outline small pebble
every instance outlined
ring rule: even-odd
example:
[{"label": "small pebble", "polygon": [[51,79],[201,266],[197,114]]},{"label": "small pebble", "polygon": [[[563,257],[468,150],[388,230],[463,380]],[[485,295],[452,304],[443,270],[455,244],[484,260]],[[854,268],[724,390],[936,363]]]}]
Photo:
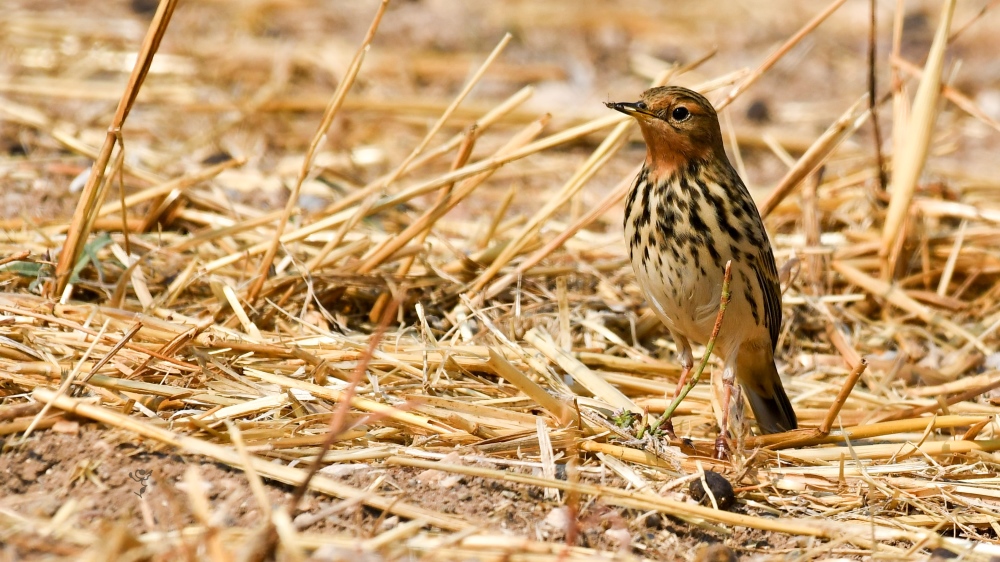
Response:
[{"label": "small pebble", "polygon": [[738,558],[732,549],[722,544],[717,543],[702,548],[698,550],[695,556],[695,562],[738,562]]},{"label": "small pebble", "polygon": [[211,165],[218,164],[232,160],[232,156],[226,152],[220,151],[212,154],[204,158],[201,163],[207,165]]},{"label": "small pebble", "polygon": [[[707,471],[704,479],[713,495],[717,504],[720,509],[727,509],[735,503],[735,494],[732,486],[725,477],[718,473],[713,471]],[[711,506],[712,502],[705,492],[701,478],[691,482],[689,489],[691,497],[700,503]]]},{"label": "small pebble", "polygon": [[159,0],[131,0],[131,8],[136,14],[145,15],[153,15],[156,11],[159,4]]},{"label": "small pebble", "polygon": [[932,550],[930,554],[930,561],[936,561],[950,559],[954,559],[958,557],[957,554],[943,547],[939,547]]},{"label": "small pebble", "polygon": [[567,474],[567,465],[564,463],[559,463],[555,465],[555,479],[564,481],[567,480],[568,475]]},{"label": "small pebble", "polygon": [[771,118],[769,107],[766,102],[760,99],[758,99],[753,101],[747,110],[746,115],[749,121],[760,124],[768,122],[772,119]]},{"label": "small pebble", "polygon": [[654,513],[644,518],[644,523],[647,528],[660,528],[663,520],[661,516],[656,513]]}]

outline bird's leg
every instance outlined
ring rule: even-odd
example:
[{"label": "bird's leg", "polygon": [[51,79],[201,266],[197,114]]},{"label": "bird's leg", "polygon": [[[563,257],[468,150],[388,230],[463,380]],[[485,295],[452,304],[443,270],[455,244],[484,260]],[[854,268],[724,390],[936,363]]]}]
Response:
[{"label": "bird's leg", "polygon": [[689,377],[693,367],[693,353],[689,342],[683,338],[679,338],[678,347],[679,345],[678,359],[682,368],[676,388],[675,387],[674,398],[678,395]]},{"label": "bird's leg", "polygon": [[720,460],[724,460],[728,457],[729,449],[727,441],[729,434],[729,423],[730,405],[735,379],[735,369],[731,366],[727,364],[723,372],[722,420],[721,425],[720,432],[716,440],[714,450],[716,459]]},{"label": "bird's leg", "polygon": [[[678,347],[678,359],[682,368],[676,388],[672,398],[676,399],[689,377],[694,365],[693,354],[690,343],[687,339],[681,336],[673,335],[675,342]],[[664,432],[672,439],[677,439],[671,419],[666,419],[663,425]]]}]

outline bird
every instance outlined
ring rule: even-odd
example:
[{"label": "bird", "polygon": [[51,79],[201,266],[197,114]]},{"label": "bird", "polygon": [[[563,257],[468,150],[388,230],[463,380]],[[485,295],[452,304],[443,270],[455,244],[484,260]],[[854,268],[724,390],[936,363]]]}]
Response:
[{"label": "bird", "polygon": [[624,231],[632,266],[641,292],[675,341],[682,370],[677,389],[678,393],[693,368],[692,342],[703,345],[709,341],[716,321],[727,261],[731,263],[730,298],[713,351],[723,362],[723,420],[716,451],[719,456],[728,427],[728,403],[735,380],[746,395],[761,433],[770,434],[797,429],[797,418],[773,360],[782,320],[781,291],[771,244],[754,200],[725,153],[718,116],[712,104],[698,92],[678,86],[661,86],[646,90],[637,102],[606,102],[606,106],[636,119],[647,147],[645,160],[626,198]]}]

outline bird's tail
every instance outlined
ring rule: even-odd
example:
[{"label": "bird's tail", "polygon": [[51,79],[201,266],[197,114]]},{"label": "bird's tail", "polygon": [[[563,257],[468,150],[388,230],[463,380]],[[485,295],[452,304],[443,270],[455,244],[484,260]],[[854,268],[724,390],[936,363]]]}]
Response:
[{"label": "bird's tail", "polygon": [[797,428],[797,419],[789,399],[784,389],[772,357],[770,353],[741,353],[737,362],[737,373],[760,429],[763,434],[779,433]]}]

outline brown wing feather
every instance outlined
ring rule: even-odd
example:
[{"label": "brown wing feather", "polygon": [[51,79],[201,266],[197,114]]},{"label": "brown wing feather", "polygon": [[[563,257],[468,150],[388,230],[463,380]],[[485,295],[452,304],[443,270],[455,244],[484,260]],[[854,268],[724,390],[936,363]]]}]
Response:
[{"label": "brown wing feather", "polygon": [[768,244],[758,254],[756,262],[752,266],[764,298],[764,323],[768,330],[771,338],[772,352],[776,347],[780,333],[782,318],[781,293],[776,266],[771,249]]}]

